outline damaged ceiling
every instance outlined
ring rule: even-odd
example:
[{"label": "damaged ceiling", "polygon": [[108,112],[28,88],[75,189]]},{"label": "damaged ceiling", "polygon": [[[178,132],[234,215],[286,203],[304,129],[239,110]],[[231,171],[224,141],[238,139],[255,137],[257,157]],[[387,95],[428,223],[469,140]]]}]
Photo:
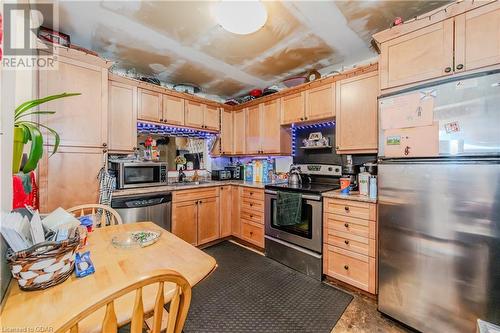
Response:
[{"label": "damaged ceiling", "polygon": [[396,16],[408,19],[444,5],[446,1],[419,0],[415,1],[264,1],[269,16],[266,24],[257,32],[247,35],[236,35],[226,31],[216,23],[213,13],[214,1],[59,1],[59,30],[70,35],[72,43],[95,51],[105,58],[115,61],[115,70],[134,70],[137,74],[154,76],[162,81],[174,84],[189,83],[200,86],[204,92],[225,98],[240,95],[254,88],[264,88],[291,76],[315,69],[324,74],[367,61],[376,57],[376,52],[370,47],[371,35],[387,28]]}]

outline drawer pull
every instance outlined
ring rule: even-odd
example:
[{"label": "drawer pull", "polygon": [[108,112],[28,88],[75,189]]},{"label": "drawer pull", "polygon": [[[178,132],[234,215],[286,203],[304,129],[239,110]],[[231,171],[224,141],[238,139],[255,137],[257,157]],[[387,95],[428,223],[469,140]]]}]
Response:
[{"label": "drawer pull", "polygon": [[344,208],[346,212],[349,212],[349,208],[350,207],[346,206]]},{"label": "drawer pull", "polygon": [[253,194],[253,192],[250,192],[251,197]]},{"label": "drawer pull", "polygon": [[253,231],[250,231],[250,235],[253,235]]},{"label": "drawer pull", "polygon": [[348,265],[344,265],[344,269],[347,270],[349,269],[349,266]]},{"label": "drawer pull", "polygon": [[348,228],[350,226],[348,225],[350,224],[346,223],[344,224],[345,228]]},{"label": "drawer pull", "polygon": [[250,218],[253,218],[253,215],[250,215]]},{"label": "drawer pull", "polygon": [[344,243],[347,245],[349,245],[349,241],[348,240],[344,240]]},{"label": "drawer pull", "polygon": [[253,205],[254,204],[250,203],[250,207],[253,207]]}]

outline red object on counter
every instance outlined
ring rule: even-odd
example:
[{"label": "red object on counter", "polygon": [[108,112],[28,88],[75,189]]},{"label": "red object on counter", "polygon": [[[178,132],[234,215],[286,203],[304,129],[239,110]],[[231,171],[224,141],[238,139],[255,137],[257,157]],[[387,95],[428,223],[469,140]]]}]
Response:
[{"label": "red object on counter", "polygon": [[38,188],[34,172],[30,172],[29,174],[31,185],[31,192],[26,193],[24,188],[23,183],[21,176],[17,175],[13,175],[13,209],[23,208],[27,205],[32,207],[36,210],[40,209],[39,208],[39,203]]}]

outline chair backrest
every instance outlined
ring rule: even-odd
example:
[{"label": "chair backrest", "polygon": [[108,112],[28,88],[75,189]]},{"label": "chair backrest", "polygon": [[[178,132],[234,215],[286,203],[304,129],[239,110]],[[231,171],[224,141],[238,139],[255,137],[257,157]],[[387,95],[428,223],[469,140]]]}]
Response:
[{"label": "chair backrest", "polygon": [[97,216],[100,216],[99,221],[94,221],[94,227],[98,228],[100,227],[104,227],[108,225],[107,220],[109,220],[109,225],[124,224],[118,212],[109,206],[98,204],[86,204],[73,207],[67,210],[68,212],[73,213],[78,217],[90,214]]},{"label": "chair backrest", "polygon": [[69,331],[72,333],[78,333],[78,323],[102,307],[106,306],[101,332],[106,333],[117,332],[118,328],[116,314],[114,308],[114,300],[135,290],[135,300],[133,308],[130,330],[131,333],[142,333],[144,318],[144,313],[142,295],[142,287],[157,283],[159,284],[154,307],[152,333],[159,333],[161,329],[163,312],[163,307],[165,303],[164,296],[164,283],[175,283],[175,288],[169,307],[166,333],[181,333],[189,310],[191,299],[191,287],[189,283],[182,275],[175,271],[171,270],[161,270],[155,272],[151,275],[143,278],[139,281],[120,290],[106,297],[97,303],[86,309],[65,323],[56,333],[61,333]]}]

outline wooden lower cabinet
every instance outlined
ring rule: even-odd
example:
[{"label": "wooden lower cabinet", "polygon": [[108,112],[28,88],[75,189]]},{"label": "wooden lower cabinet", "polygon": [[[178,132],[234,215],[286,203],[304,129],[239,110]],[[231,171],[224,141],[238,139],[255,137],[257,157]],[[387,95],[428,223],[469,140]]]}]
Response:
[{"label": "wooden lower cabinet", "polygon": [[232,200],[233,194],[233,186],[227,185],[229,186],[221,186],[220,189],[220,237],[226,237],[231,235],[232,219],[232,210],[233,204]]},{"label": "wooden lower cabinet", "polygon": [[220,227],[219,214],[220,210],[219,203],[219,187],[209,187],[190,190],[175,191],[173,194],[172,217],[172,233],[189,243],[196,246],[218,239],[220,236]]},{"label": "wooden lower cabinet", "polygon": [[172,233],[187,242],[191,244],[196,246],[198,244],[197,237],[198,214],[197,205],[197,201],[188,201],[184,202],[174,203],[172,207]]},{"label": "wooden lower cabinet", "polygon": [[240,187],[240,193],[239,204],[240,208],[239,212],[240,226],[240,238],[250,243],[259,247],[264,248],[264,190],[260,189],[245,187]]},{"label": "wooden lower cabinet", "polygon": [[214,197],[207,199],[199,200],[197,210],[198,208],[198,239],[197,243],[200,245],[216,240],[220,238],[219,213],[219,197]]},{"label": "wooden lower cabinet", "polygon": [[377,273],[376,269],[377,261],[377,237],[376,204],[372,203],[326,198],[324,202],[323,265],[324,274],[373,294],[377,294]]},{"label": "wooden lower cabinet", "polygon": [[232,205],[231,214],[232,212],[231,219],[231,234],[234,236],[239,237],[241,232],[240,215],[240,202],[241,192],[242,188],[238,186],[232,186],[232,199],[231,203]]},{"label": "wooden lower cabinet", "polygon": [[376,267],[375,258],[366,256],[330,245],[324,245],[324,273],[327,275],[366,291],[375,294],[376,292]]},{"label": "wooden lower cabinet", "polygon": [[241,239],[242,239],[259,247],[264,248],[264,229],[262,225],[247,220],[241,219]]}]

